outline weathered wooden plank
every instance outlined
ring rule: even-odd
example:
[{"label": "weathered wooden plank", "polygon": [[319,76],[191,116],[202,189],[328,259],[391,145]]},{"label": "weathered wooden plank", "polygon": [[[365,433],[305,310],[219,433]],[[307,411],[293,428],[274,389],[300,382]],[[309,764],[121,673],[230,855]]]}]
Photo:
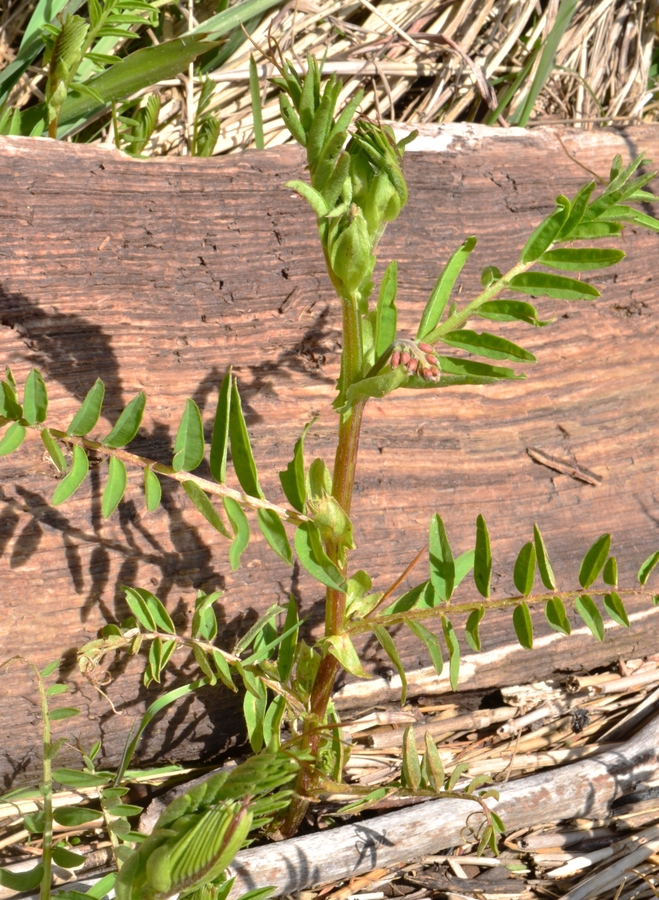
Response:
[{"label": "weathered wooden plank", "polygon": [[[134,393],[145,388],[150,399],[137,450],[167,463],[184,396],[194,396],[210,425],[217,387],[229,363],[238,372],[264,489],[280,499],[276,473],[286,462],[301,428],[313,413],[321,416],[307,438],[308,452],[331,461],[335,417],[330,408],[339,350],[338,311],[328,284],[310,210],[282,186],[289,177],[304,177],[302,155],[291,148],[212,160],[166,158],[141,163],[95,147],[4,137],[0,141],[0,349],[20,380],[37,364],[50,384],[52,417],[65,423],[98,374],[107,382],[106,426]],[[477,512],[484,513],[494,539],[496,593],[511,590],[512,561],[536,520],[544,532],[559,580],[573,586],[581,554],[602,531],[612,530],[624,581],[657,545],[656,455],[658,444],[656,237],[629,228],[620,242],[629,259],[591,279],[604,293],[596,304],[540,303],[541,313],[557,320],[544,331],[506,326],[506,334],[538,355],[528,381],[489,388],[448,389],[373,402],[366,415],[354,512],[358,548],[353,560],[387,586],[422,546],[430,514],[441,511],[457,552],[469,545]],[[100,517],[103,466],[73,500],[54,511],[49,505],[56,475],[36,441],[2,462],[0,660],[19,652],[41,665],[64,651],[84,715],[61,729],[89,744],[101,731],[108,763],[116,760],[129,726],[154,693],[139,688],[140,661],[116,662],[107,692],[122,715],[117,717],[89,685],[74,677],[74,648],[127,611],[118,586],[141,583],[162,597],[178,623],[187,622],[197,589],[221,589],[225,641],[268,604],[298,591],[312,629],[320,624],[319,592],[305,576],[284,567],[255,538],[238,573],[230,573],[224,541],[204,525],[181,492],[164,485],[164,509],[146,515],[135,474],[127,499],[108,523]],[[466,127],[442,130],[442,149],[409,154],[406,165],[411,201],[381,243],[381,258],[400,260],[401,323],[412,329],[443,260],[467,234],[477,233],[480,241],[461,285],[466,296],[476,290],[481,266],[511,264],[533,225],[551,209],[556,193],[573,191],[589,177],[566,153],[605,176],[614,153],[657,152],[656,132],[651,127],[592,133],[537,131],[507,135]],[[225,692],[210,691],[155,723],[142,746],[141,758],[211,758],[236,738],[239,707]],[[35,771],[35,719],[25,672],[14,667],[0,679],[6,728],[0,771],[6,783]],[[644,616],[628,636],[617,631],[602,648],[589,638],[551,648],[560,669],[655,649],[653,630]],[[604,478],[600,486],[586,485],[531,461],[527,446],[573,460]],[[546,674],[551,657],[518,653],[519,665],[506,655],[507,674]],[[511,641],[507,615],[483,624],[484,647],[493,652]],[[400,632],[405,664],[412,669],[428,663],[418,645]],[[372,641],[364,650],[374,672],[386,672],[387,664]],[[184,660],[172,683],[180,683],[192,665]],[[632,603],[629,611],[642,615],[647,606]]]}]

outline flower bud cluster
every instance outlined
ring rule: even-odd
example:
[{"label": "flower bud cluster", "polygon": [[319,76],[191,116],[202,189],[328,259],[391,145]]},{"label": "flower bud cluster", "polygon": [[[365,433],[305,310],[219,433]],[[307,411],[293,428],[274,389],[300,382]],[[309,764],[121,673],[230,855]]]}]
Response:
[{"label": "flower bud cluster", "polygon": [[399,340],[394,343],[389,361],[392,370],[402,365],[409,373],[430,382],[438,382],[441,375],[441,369],[435,349],[426,343],[417,343],[405,340]]}]

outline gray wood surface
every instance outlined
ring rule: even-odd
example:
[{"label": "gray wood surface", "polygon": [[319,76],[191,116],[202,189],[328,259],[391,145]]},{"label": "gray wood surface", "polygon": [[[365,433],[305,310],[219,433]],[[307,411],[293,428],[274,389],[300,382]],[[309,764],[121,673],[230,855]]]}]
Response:
[{"label": "gray wood surface", "polygon": [[[231,363],[237,372],[264,490],[274,500],[282,500],[276,472],[287,463],[300,430],[312,415],[320,415],[307,439],[307,452],[332,462],[335,416],[330,407],[339,359],[338,310],[327,281],[311,211],[283,185],[290,177],[305,177],[301,153],[290,148],[208,160],[168,158],[139,162],[97,147],[0,137],[0,345],[3,360],[22,382],[33,364],[42,370],[50,387],[50,421],[64,425],[97,376],[107,383],[104,428],[136,392],[144,388],[150,399],[135,450],[167,463],[185,396],[195,397],[210,427],[220,380]],[[594,305],[539,301],[540,316],[556,318],[546,330],[506,325],[502,330],[538,355],[524,382],[406,394],[371,403],[366,416],[353,512],[357,548],[352,564],[370,570],[379,586],[390,584],[424,544],[431,513],[443,514],[456,553],[473,543],[475,516],[483,512],[493,538],[495,595],[511,591],[513,559],[539,522],[561,586],[575,588],[579,559],[599,533],[612,531],[623,584],[630,584],[639,563],[659,546],[657,468],[659,410],[656,279],[657,237],[628,229],[619,243],[629,258],[591,279],[604,294]],[[42,665],[64,653],[63,677],[75,685],[71,700],[84,714],[56,728],[87,745],[102,736],[105,763],[116,762],[129,728],[159,691],[140,687],[143,659],[112,659],[105,688],[117,711],[76,673],[75,650],[103,625],[128,614],[119,585],[139,584],[158,594],[180,626],[190,621],[196,591],[221,589],[222,638],[226,646],[268,605],[296,592],[314,635],[322,622],[321,594],[310,579],[278,562],[256,536],[238,573],[229,571],[226,541],[205,525],[181,491],[164,483],[164,506],[156,514],[145,514],[138,473],[132,473],[126,498],[109,522],[99,514],[106,464],[93,467],[91,480],[62,508],[48,505],[57,477],[38,440],[32,439],[19,452],[0,461],[0,660],[19,653]],[[380,260],[399,259],[401,326],[413,333],[424,302],[445,259],[468,234],[478,234],[479,244],[459,286],[463,297],[475,293],[482,265],[512,265],[529,231],[551,208],[558,192],[572,193],[590,177],[582,165],[606,176],[613,154],[657,153],[657,131],[650,126],[610,132],[496,132],[464,126],[442,131],[437,148],[406,155],[410,202],[380,245]],[[654,618],[648,619],[646,601],[629,602],[637,621],[631,631],[609,630],[602,646],[588,636],[548,645],[548,651],[507,653],[512,633],[508,614],[484,620],[482,641],[491,663],[477,683],[466,673],[462,688],[518,681],[656,651]],[[138,756],[142,760],[214,758],[240,739],[239,701],[222,689],[208,690],[162,715],[148,730]],[[15,665],[0,676],[4,732],[0,753],[0,786],[31,779],[39,767],[39,723],[28,670]],[[531,460],[527,447],[572,460],[603,477],[598,487],[559,474]],[[419,644],[400,629],[404,663],[411,671],[429,663]],[[387,676],[389,664],[371,640],[363,649],[371,672]],[[166,686],[180,684],[193,673],[193,661],[180,658]],[[537,616],[538,636],[548,630]],[[61,759],[76,762],[72,749]]]}]

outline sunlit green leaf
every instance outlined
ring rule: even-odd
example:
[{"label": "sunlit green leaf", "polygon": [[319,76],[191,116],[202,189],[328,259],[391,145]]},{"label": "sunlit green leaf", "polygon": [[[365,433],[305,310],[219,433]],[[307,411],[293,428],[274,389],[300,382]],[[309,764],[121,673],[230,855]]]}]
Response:
[{"label": "sunlit green leaf", "polygon": [[45,421],[47,413],[48,403],[47,389],[41,374],[37,369],[33,368],[28,375],[25,385],[24,392],[23,413],[27,422],[31,425]]},{"label": "sunlit green leaf", "polygon": [[576,227],[570,236],[572,240],[590,240],[618,235],[622,232],[622,226],[618,223],[597,221],[583,223]]},{"label": "sunlit green leaf", "polygon": [[528,294],[532,296],[546,296],[556,299],[570,300],[593,299],[600,296],[600,292],[590,284],[562,276],[541,272],[530,271],[513,276],[510,280],[509,287],[513,290]]},{"label": "sunlit green leaf", "polygon": [[147,510],[151,512],[157,509],[160,503],[162,494],[162,490],[159,479],[150,466],[147,466],[144,470],[144,485],[145,501]]},{"label": "sunlit green leaf", "polygon": [[522,251],[520,258],[521,263],[528,263],[539,259],[557,238],[570,213],[570,203],[564,198],[558,209],[538,226],[531,235]]},{"label": "sunlit green leaf", "polygon": [[[280,643],[277,661],[277,666],[280,679],[283,684],[287,681],[292,671],[295,657],[295,653],[297,642],[298,629],[296,628]],[[287,631],[294,626],[299,624],[299,619],[295,597],[292,594],[289,599],[283,631]]]},{"label": "sunlit green leaf", "polygon": [[405,671],[393,639],[385,627],[376,624],[373,629],[376,638],[395,667],[401,680],[401,705],[405,705],[407,690],[407,681]]},{"label": "sunlit green leaf", "polygon": [[51,433],[47,428],[43,428],[40,433],[42,441],[47,452],[54,465],[55,465],[59,472],[64,473],[67,471],[67,467],[64,455],[59,445],[53,437]]},{"label": "sunlit green leaf", "polygon": [[359,656],[349,636],[345,633],[327,637],[323,640],[329,645],[328,650],[341,664],[346,671],[358,677],[364,678],[368,678],[372,677],[364,670]]},{"label": "sunlit green leaf", "polygon": [[559,270],[576,271],[587,271],[600,269],[614,265],[621,261],[625,256],[625,252],[611,248],[603,249],[591,248],[560,248],[545,252],[538,261],[539,263]]},{"label": "sunlit green leaf", "polygon": [[423,763],[423,767],[428,786],[432,790],[439,792],[443,789],[445,777],[444,768],[438,751],[436,745],[428,731],[426,731],[424,736],[425,750]]},{"label": "sunlit green leaf", "polygon": [[120,415],[112,430],[102,442],[103,446],[113,449],[125,446],[131,442],[137,434],[142,418],[146,402],[146,395],[142,390],[130,402]]},{"label": "sunlit green leaf", "polygon": [[304,427],[300,437],[295,443],[293,458],[288,464],[286,469],[279,472],[279,478],[286,497],[295,510],[303,513],[306,500],[306,492],[304,458],[304,441],[309,428],[316,421],[315,417]]},{"label": "sunlit green leaf", "polygon": [[393,260],[388,266],[383,275],[380,287],[375,317],[374,337],[376,358],[383,354],[396,337],[397,325],[397,311],[395,303],[397,291],[397,261]]},{"label": "sunlit green leaf", "polygon": [[638,580],[641,585],[645,585],[652,571],[659,562],[659,550],[647,558],[640,567],[638,573]]},{"label": "sunlit green leaf", "polygon": [[[516,374],[513,369],[455,357],[437,356],[441,372],[440,387],[467,384],[488,384],[503,380],[523,380],[526,376]],[[425,383],[425,387],[432,386],[432,383]]]},{"label": "sunlit green leaf", "polygon": [[210,451],[210,468],[214,479],[221,484],[226,483],[226,467],[229,442],[229,423],[232,383],[232,372],[229,368],[223,379],[220,387],[213,429]]},{"label": "sunlit green leaf", "polygon": [[68,828],[74,828],[102,818],[102,811],[81,807],[65,807],[56,808],[53,812],[53,817],[56,823]]},{"label": "sunlit green leaf", "polygon": [[462,329],[445,334],[442,339],[444,343],[466,350],[474,354],[494,359],[508,359],[522,362],[535,362],[535,356],[507,339],[485,332],[480,333],[466,329]]},{"label": "sunlit green leaf", "polygon": [[516,606],[513,612],[513,624],[519,643],[526,649],[531,650],[533,645],[533,628],[529,608],[525,601]]},{"label": "sunlit green leaf", "polygon": [[535,546],[533,542],[527,542],[521,549],[518,555],[514,568],[513,577],[514,583],[518,591],[525,596],[528,597],[532,590],[535,578],[536,554]]},{"label": "sunlit green leaf", "polygon": [[220,533],[227,538],[232,538],[217,510],[208,496],[199,485],[192,481],[185,481],[182,486],[184,490],[197,509],[208,522]]},{"label": "sunlit green leaf", "polygon": [[443,521],[439,515],[435,514],[431,519],[429,535],[429,549],[430,579],[439,598],[445,602],[451,598],[455,585],[455,564],[452,552]]},{"label": "sunlit green leaf", "polygon": [[102,786],[113,780],[114,776],[111,772],[90,773],[68,768],[58,768],[52,771],[53,780],[62,785],[73,789]]},{"label": "sunlit green leaf", "polygon": [[613,587],[617,586],[618,580],[618,568],[617,561],[615,556],[610,556],[604,567],[602,575],[604,583]]},{"label": "sunlit green leaf", "polygon": [[544,586],[549,590],[556,590],[555,577],[549,559],[545,544],[538,526],[534,524],[534,542],[538,567]]},{"label": "sunlit green leaf", "polygon": [[87,394],[80,408],[74,417],[67,429],[67,434],[82,437],[88,434],[95,426],[99,418],[105,393],[105,385],[99,377]]},{"label": "sunlit green leaf", "polygon": [[289,565],[293,564],[292,552],[282,520],[274,510],[260,508],[257,512],[257,518],[260,529],[271,549],[284,561]]},{"label": "sunlit green leaf", "polygon": [[69,499],[84,481],[89,470],[89,462],[86,451],[80,445],[74,445],[72,461],[70,469],[67,475],[60,481],[55,490],[51,501],[53,506],[57,506]]},{"label": "sunlit green leaf", "polygon": [[485,521],[482,515],[479,515],[477,519],[476,539],[474,565],[474,580],[477,588],[480,594],[487,599],[489,596],[492,565],[492,560],[489,535]]},{"label": "sunlit green leaf", "polygon": [[172,462],[172,466],[175,472],[186,471],[190,472],[197,468],[203,460],[204,452],[204,442],[203,425],[200,411],[196,403],[191,399],[187,399],[184,412],[178,428],[174,448],[174,454]]},{"label": "sunlit green leaf", "polygon": [[4,868],[0,868],[0,886],[16,892],[24,892],[33,890],[38,887],[43,877],[43,865],[40,863],[27,871],[15,873],[8,869]]},{"label": "sunlit green leaf", "polygon": [[0,442],[0,457],[8,455],[20,447],[24,440],[26,435],[26,428],[18,422],[13,422],[6,430]]},{"label": "sunlit green leaf", "polygon": [[127,474],[126,467],[122,460],[115,457],[110,457],[107,482],[104,490],[102,502],[102,514],[105,519],[109,518],[116,509],[124,495],[127,485]]},{"label": "sunlit green leaf", "polygon": [[449,654],[450,663],[449,670],[451,687],[454,691],[457,690],[460,661],[460,651],[458,639],[450,620],[446,616],[442,616],[442,627],[445,640]]},{"label": "sunlit green leaf", "polygon": [[629,628],[629,619],[623,603],[619,595],[615,592],[611,592],[610,594],[606,594],[604,598],[604,607],[609,616],[616,622],[624,627]]},{"label": "sunlit green leaf", "polygon": [[228,497],[223,497],[223,504],[231,525],[234,534],[234,538],[229,551],[230,568],[234,571],[240,566],[240,558],[249,543],[250,535],[250,528],[248,520],[241,506],[232,498]]},{"label": "sunlit green leaf", "polygon": [[471,649],[477,652],[481,652],[481,643],[479,631],[479,626],[486,610],[481,606],[471,611],[465,626],[465,638],[467,643]]},{"label": "sunlit green leaf", "polygon": [[420,622],[412,619],[406,619],[405,623],[415,635],[420,640],[425,644],[429,654],[437,675],[441,675],[443,668],[443,660],[440,643],[438,637]]},{"label": "sunlit green leaf", "polygon": [[344,578],[338,567],[329,558],[323,549],[318,530],[311,522],[305,522],[296,528],[295,537],[295,547],[297,555],[303,567],[320,583],[343,592],[348,589]]},{"label": "sunlit green leaf", "polygon": [[583,186],[575,196],[571,204],[570,212],[564,224],[558,237],[558,241],[564,241],[571,237],[574,231],[581,222],[587,207],[588,202],[592,193],[596,186],[596,181],[591,181]]},{"label": "sunlit green leaf", "polygon": [[479,317],[496,321],[523,321],[537,327],[548,325],[550,320],[542,321],[538,319],[535,307],[525,301],[509,300],[495,300],[485,302],[480,306],[475,314]]},{"label": "sunlit green leaf", "polygon": [[234,470],[242,488],[247,494],[256,497],[265,498],[259,484],[257,472],[250,441],[242,409],[241,400],[235,380],[232,389],[229,417],[229,428],[232,459]]},{"label": "sunlit green leaf", "polygon": [[472,236],[466,239],[463,243],[450,257],[435,284],[425,308],[416,335],[417,339],[433,342],[433,332],[437,327],[454,287],[455,283],[477,242],[477,238]]},{"label": "sunlit green leaf", "polygon": [[595,581],[602,569],[609,554],[611,542],[611,538],[610,534],[603,534],[597,540],[589,549],[584,557],[580,568],[579,577],[579,582],[582,588],[588,588]]},{"label": "sunlit green leaf", "polygon": [[8,381],[2,381],[0,393],[0,417],[5,419],[16,420],[22,418],[23,412],[22,408],[18,402],[15,388],[13,384]]},{"label": "sunlit green leaf", "polygon": [[567,635],[571,634],[571,626],[563,604],[560,598],[554,597],[547,602],[545,609],[545,616],[550,626],[557,632]]},{"label": "sunlit green leaf", "polygon": [[596,605],[590,596],[586,595],[581,595],[575,602],[575,609],[593,634],[600,642],[604,640],[605,631],[602,617],[600,612]]},{"label": "sunlit green leaf", "polygon": [[56,709],[52,709],[49,714],[51,721],[55,721],[62,720],[74,717],[80,714],[80,710],[69,707],[63,707]]},{"label": "sunlit green leaf", "polygon": [[415,791],[419,788],[421,781],[421,771],[416,744],[416,740],[414,730],[414,726],[411,725],[406,727],[403,735],[402,754],[402,762],[401,781],[404,787]]}]

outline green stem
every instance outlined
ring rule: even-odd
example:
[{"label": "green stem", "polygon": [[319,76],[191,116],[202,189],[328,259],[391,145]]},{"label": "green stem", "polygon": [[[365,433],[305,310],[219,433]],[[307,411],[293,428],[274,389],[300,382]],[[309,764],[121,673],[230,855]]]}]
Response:
[{"label": "green stem", "polygon": [[40,889],[40,900],[49,900],[51,888],[52,850],[52,824],[53,820],[52,797],[51,729],[46,689],[40,674],[36,668],[34,670],[37,675],[41,706],[43,741],[42,764],[43,777],[40,789],[43,799],[43,812],[44,822],[42,840],[42,858],[43,872]]}]

